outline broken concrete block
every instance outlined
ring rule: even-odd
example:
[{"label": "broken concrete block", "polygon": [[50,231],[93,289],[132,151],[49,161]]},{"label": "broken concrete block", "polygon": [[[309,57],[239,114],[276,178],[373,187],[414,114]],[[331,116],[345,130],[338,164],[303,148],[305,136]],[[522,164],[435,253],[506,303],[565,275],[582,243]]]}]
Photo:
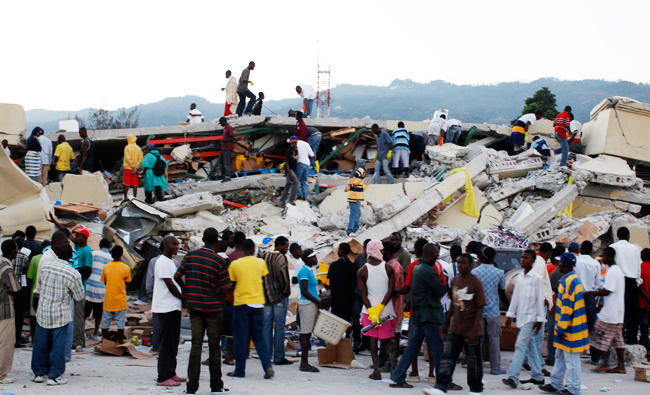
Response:
[{"label": "broken concrete block", "polygon": [[276,216],[280,216],[282,213],[282,208],[275,206],[268,202],[262,202],[244,209],[243,212],[250,218],[260,218]]},{"label": "broken concrete block", "polygon": [[229,224],[220,216],[215,215],[208,211],[199,211],[195,216],[184,218],[167,218],[160,229],[164,231],[185,232],[201,231],[209,227],[214,227],[217,231],[221,232],[226,229],[227,229]]},{"label": "broken concrete block", "polygon": [[577,160],[573,167],[577,169],[589,171],[593,174],[591,181],[595,183],[617,186],[629,187],[635,185],[637,181],[636,174],[623,159],[606,155],[600,155],[593,159],[587,156],[579,155]]},{"label": "broken concrete block", "polygon": [[188,194],[178,198],[154,203],[153,206],[159,209],[170,213],[176,216],[181,216],[195,213],[204,210],[212,211],[218,214],[223,208],[223,198],[219,195],[214,195],[208,192],[200,192],[196,193]]},{"label": "broken concrete block", "polygon": [[549,199],[534,207],[534,215],[527,215],[522,218],[520,218],[513,224],[513,228],[527,234],[531,234],[537,230],[550,220],[562,210],[568,206],[578,195],[577,187],[574,185],[567,185]]},{"label": "broken concrete block", "polygon": [[44,188],[51,202],[61,201],[62,189],[62,184],[59,182],[53,182],[44,187]]},{"label": "broken concrete block", "polygon": [[616,236],[618,229],[622,227],[627,227],[630,232],[630,243],[636,244],[642,248],[646,248],[650,247],[650,241],[648,233],[648,225],[629,214],[625,213],[619,213],[612,219],[611,224],[612,238],[616,241],[618,240]]},{"label": "broken concrete block", "polygon": [[491,161],[486,172],[491,175],[497,175],[501,179],[515,177],[524,177],[531,171],[541,169],[544,165],[544,161],[540,158],[530,157],[525,160],[520,162],[513,160]]},{"label": "broken concrete block", "polygon": [[502,215],[492,205],[488,203],[486,198],[480,189],[474,187],[474,193],[477,206],[481,210],[480,218],[470,216],[461,211],[464,203],[464,197],[459,198],[451,206],[447,207],[443,213],[436,219],[436,225],[440,226],[453,227],[459,229],[468,229],[478,223],[480,229],[489,229],[500,225],[503,219]]},{"label": "broken concrete block", "polygon": [[529,189],[533,187],[533,180],[528,178],[524,178],[518,180],[514,182],[504,182],[493,189],[487,194],[488,199],[495,202],[505,199],[523,191]]},{"label": "broken concrete block", "polygon": [[97,172],[89,175],[79,175],[69,174],[65,175],[62,184],[62,189],[61,200],[65,202],[72,203],[90,204],[99,207],[106,207],[112,205],[113,201],[108,189],[108,185],[101,173]]},{"label": "broken concrete block", "polygon": [[286,207],[286,218],[290,221],[300,224],[310,224],[317,221],[318,216],[311,208],[308,202],[303,200],[297,200],[294,205],[288,204]]}]

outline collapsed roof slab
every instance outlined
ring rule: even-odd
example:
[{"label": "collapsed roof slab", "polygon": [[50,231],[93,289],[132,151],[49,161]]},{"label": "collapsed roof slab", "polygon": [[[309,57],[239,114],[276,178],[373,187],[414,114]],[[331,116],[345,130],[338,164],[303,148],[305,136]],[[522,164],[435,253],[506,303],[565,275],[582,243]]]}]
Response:
[{"label": "collapsed roof slab", "polygon": [[[465,185],[465,175],[461,171],[448,177],[439,184],[432,185],[417,199],[412,202],[412,204],[391,218],[380,223],[358,234],[355,239],[360,240],[371,239],[380,240],[388,236],[392,233],[403,229],[414,222],[423,215],[439,204],[446,198]],[[484,170],[488,162],[488,156],[485,152],[472,159],[465,167],[472,179]]]},{"label": "collapsed roof slab", "polygon": [[571,184],[564,187],[550,198],[540,204],[535,205],[533,213],[520,220],[515,226],[516,230],[526,234],[532,234],[544,225],[554,217],[562,210],[572,203],[574,199],[578,196],[578,191],[576,185]]},{"label": "collapsed roof slab", "polygon": [[493,160],[490,164],[487,170],[488,174],[493,175],[497,175],[500,179],[516,177],[525,177],[530,171],[542,169],[544,165],[544,160],[537,157],[529,157],[523,161],[509,160]]},{"label": "collapsed roof slab", "polygon": [[605,199],[622,201],[634,204],[642,205],[646,205],[650,204],[650,188],[634,189],[625,189],[612,186],[589,184],[580,192],[581,196],[600,198]]}]

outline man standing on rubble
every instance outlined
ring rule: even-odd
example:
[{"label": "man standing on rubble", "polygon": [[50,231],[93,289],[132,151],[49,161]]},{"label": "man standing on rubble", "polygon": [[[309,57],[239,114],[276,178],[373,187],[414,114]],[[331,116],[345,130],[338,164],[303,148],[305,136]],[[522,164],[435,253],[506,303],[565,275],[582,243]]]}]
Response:
[{"label": "man standing on rubble", "polygon": [[365,187],[364,180],[366,173],[365,168],[359,168],[355,170],[354,176],[348,180],[345,190],[348,194],[349,214],[349,221],[346,233],[348,235],[357,232],[360,226],[361,207],[361,203],[364,199],[364,191]]},{"label": "man standing on rubble", "polygon": [[219,164],[221,175],[221,181],[225,182],[230,180],[231,174],[231,161],[235,140],[233,128],[228,122],[227,118],[222,117],[219,119],[219,123],[224,129],[221,144],[221,152],[219,156]]},{"label": "man standing on rubble", "polygon": [[220,89],[223,91],[225,90],[226,98],[224,112],[223,116],[227,116],[235,113],[239,100],[237,92],[237,80],[232,74],[231,70],[227,70],[225,73],[225,76],[228,81],[225,87]]},{"label": "man standing on rubble", "polygon": [[55,164],[56,173],[56,177],[59,182],[62,182],[65,175],[71,172],[71,162],[74,158],[74,153],[71,147],[67,141],[64,134],[60,134],[57,139],[58,143],[55,150],[53,159],[53,163]]},{"label": "man standing on rubble", "polygon": [[410,153],[409,134],[405,127],[404,122],[400,121],[397,129],[392,132],[392,167],[397,169],[401,172],[402,168],[404,168],[407,174],[409,170],[409,157]]},{"label": "man standing on rubble", "polygon": [[53,148],[52,141],[41,132],[38,138],[41,148],[40,154],[41,158],[41,173],[40,182],[43,186],[47,185],[48,181],[48,173],[52,162],[53,152]]},{"label": "man standing on rubble", "polygon": [[525,147],[528,140],[528,131],[531,126],[538,120],[542,118],[542,111],[537,111],[534,113],[528,113],[521,116],[513,125],[510,137],[510,144],[512,144],[515,152],[523,151]]},{"label": "man standing on rubble", "polygon": [[154,201],[153,196],[155,193],[156,201],[162,201],[164,198],[163,194],[167,189],[167,179],[168,163],[162,156],[159,151],[155,149],[155,145],[151,144],[148,147],[149,151],[144,157],[140,166],[145,170],[144,183],[145,199],[148,204],[152,204]]},{"label": "man standing on rubble", "polygon": [[133,196],[137,198],[137,190],[139,186],[139,176],[137,172],[142,163],[143,157],[143,153],[141,149],[137,144],[137,137],[133,134],[127,135],[127,145],[124,149],[123,170],[123,180],[122,180],[124,191],[124,200],[126,200],[128,195],[128,190],[130,187],[133,191]]},{"label": "man standing on rubble", "polygon": [[579,154],[584,154],[585,147],[583,146],[581,142],[583,134],[582,128],[582,124],[578,121],[574,119],[574,116],[571,112],[570,117],[571,120],[569,126],[569,130],[571,133],[571,138],[569,142],[569,148],[570,152],[573,152]]},{"label": "man standing on rubble", "polygon": [[569,130],[570,128],[570,124],[572,108],[570,106],[566,106],[564,110],[557,115],[553,123],[556,139],[561,147],[554,150],[555,154],[561,153],[561,161],[560,166],[566,166],[568,158],[569,148],[568,141],[571,134]]},{"label": "man standing on rubble", "polygon": [[284,170],[286,177],[286,181],[285,186],[279,200],[279,206],[284,207],[287,203],[294,205],[298,193],[299,183],[297,176],[297,158],[298,154],[297,147],[297,137],[295,138],[296,144],[294,144],[290,137],[289,141],[290,143],[285,155]]},{"label": "man standing on rubble", "polygon": [[390,135],[385,131],[380,129],[377,124],[373,124],[371,128],[376,137],[377,154],[375,164],[375,184],[381,184],[381,172],[383,171],[389,184],[394,182],[390,169],[390,162],[388,156],[388,154],[392,146],[392,140]]},{"label": "man standing on rubble", "polygon": [[[249,81],[250,73],[255,67],[255,63],[252,61],[250,61],[248,67],[243,70],[241,74],[237,88],[238,99],[239,101],[236,111],[237,114],[240,118],[244,113],[248,115],[252,112],[252,108],[255,101],[256,97],[250,90],[248,87],[249,84],[254,85],[252,81]],[[250,98],[247,107],[246,105],[246,98]]]},{"label": "man standing on rubble", "polygon": [[275,239],[275,250],[265,254],[264,257],[269,274],[263,277],[263,286],[266,303],[263,310],[264,326],[264,336],[265,342],[273,361],[274,365],[288,365],[294,363],[286,359],[285,354],[285,328],[288,305],[288,298],[291,293],[291,281],[289,277],[287,254],[289,247],[289,241],[285,236],[280,236]]},{"label": "man standing on rubble", "polygon": [[247,238],[242,245],[244,256],[232,262],[228,269],[230,278],[234,285],[233,331],[235,359],[235,370],[226,375],[230,377],[245,377],[246,360],[248,356],[250,343],[252,339],[265,373],[264,378],[270,379],[275,375],[270,360],[270,352],[264,340],[263,327],[263,321],[264,315],[263,311],[265,300],[263,285],[263,277],[269,274],[265,261],[259,258],[254,257],[255,249],[255,243]]},{"label": "man standing on rubble", "polygon": [[299,182],[298,197],[308,200],[308,192],[307,185],[311,161],[314,160],[317,173],[319,169],[319,166],[314,154],[309,145],[306,141],[299,140],[297,136],[291,136],[290,140],[290,144],[295,145],[297,152],[297,170],[296,174]]},{"label": "man standing on rubble", "polygon": [[219,236],[217,229],[210,227],[203,232],[204,247],[188,252],[174,275],[174,279],[186,296],[187,307],[189,310],[192,334],[192,347],[190,353],[188,365],[188,378],[186,394],[194,394],[198,390],[201,365],[201,354],[204,337],[207,329],[209,350],[210,386],[213,393],[224,392],[221,370],[221,360],[219,344],[221,337],[223,302],[223,294],[230,285],[230,280],[227,269],[227,262],[216,252]]},{"label": "man standing on rubble", "polygon": [[69,261],[72,257],[73,253],[68,236],[62,229],[52,235],[52,248],[44,252],[39,264],[34,297],[38,306],[36,314],[36,325],[31,363],[35,383],[43,383],[47,379],[47,385],[58,385],[67,383],[67,379],[62,377],[65,370],[68,329],[73,320],[73,301],[77,303],[84,300],[84,290],[80,273],[69,265]]},{"label": "man standing on rubble", "polygon": [[158,314],[159,327],[161,332],[160,337],[156,385],[170,387],[181,386],[179,385],[187,380],[176,375],[177,357],[179,341],[182,304],[185,300],[179,284],[173,279],[177,269],[172,257],[178,253],[179,247],[179,240],[172,235],[167,235],[163,240],[163,254],[156,260],[155,271],[154,288],[152,302],[152,313]]},{"label": "man standing on rubble", "polygon": [[82,139],[81,154],[79,160],[78,168],[79,174],[82,174],[84,170],[91,172],[95,172],[96,162],[96,155],[94,143],[88,136],[86,127],[81,127],[79,130],[79,135]]},{"label": "man standing on rubble", "polygon": [[295,87],[296,91],[303,100],[303,107],[302,107],[305,117],[309,117],[311,115],[314,101],[316,98],[316,92],[314,88],[310,85],[306,84],[302,84]]},{"label": "man standing on rubble", "polygon": [[618,241],[610,245],[615,251],[617,265],[621,270],[625,277],[625,292],[624,296],[625,302],[624,324],[625,344],[638,344],[637,338],[639,322],[638,323],[639,311],[638,286],[640,284],[641,264],[641,249],[635,244],[629,243],[630,233],[627,227],[622,227],[617,230],[617,235]]}]

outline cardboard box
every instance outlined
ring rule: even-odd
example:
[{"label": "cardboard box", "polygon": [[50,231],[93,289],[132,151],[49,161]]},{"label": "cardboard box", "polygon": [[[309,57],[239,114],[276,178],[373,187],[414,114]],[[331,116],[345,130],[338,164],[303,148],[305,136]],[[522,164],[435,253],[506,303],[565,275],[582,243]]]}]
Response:
[{"label": "cardboard box", "polygon": [[336,345],[328,344],[327,348],[321,349],[318,350],[318,358],[319,366],[343,369],[347,369],[351,368],[351,362],[355,359],[350,338],[344,338]]}]

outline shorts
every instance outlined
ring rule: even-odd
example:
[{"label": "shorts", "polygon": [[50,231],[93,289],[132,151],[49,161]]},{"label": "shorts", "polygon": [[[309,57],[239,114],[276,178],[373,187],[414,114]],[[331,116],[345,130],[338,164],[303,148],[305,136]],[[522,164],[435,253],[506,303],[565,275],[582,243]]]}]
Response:
[{"label": "shorts", "polygon": [[92,311],[92,315],[94,319],[102,319],[103,303],[99,302],[91,302],[86,300],[85,303],[85,313],[84,317],[89,318]]},{"label": "shorts", "polygon": [[314,328],[316,320],[318,313],[318,308],[315,303],[311,302],[307,304],[298,304],[298,312],[300,316],[300,334],[311,334]]},{"label": "shorts", "polygon": [[126,187],[138,187],[139,185],[139,176],[135,170],[125,169],[123,171],[123,185]]},{"label": "shorts", "polygon": [[102,330],[109,328],[112,320],[115,319],[117,325],[117,329],[124,329],[125,325],[127,310],[113,312],[104,310],[102,314],[102,325],[101,323]]},{"label": "shorts", "polygon": [[[382,325],[374,328],[368,331],[363,334],[365,336],[381,339],[390,339],[394,338],[395,331],[396,327],[396,320],[392,319],[383,323]],[[362,327],[367,327],[373,323],[368,319],[368,313],[363,313],[361,320]]]},{"label": "shorts", "polygon": [[598,319],[595,324],[590,338],[590,345],[601,351],[606,351],[609,349],[610,345],[616,349],[620,349],[625,347],[622,334],[623,328],[623,323],[615,324],[606,323]]}]

